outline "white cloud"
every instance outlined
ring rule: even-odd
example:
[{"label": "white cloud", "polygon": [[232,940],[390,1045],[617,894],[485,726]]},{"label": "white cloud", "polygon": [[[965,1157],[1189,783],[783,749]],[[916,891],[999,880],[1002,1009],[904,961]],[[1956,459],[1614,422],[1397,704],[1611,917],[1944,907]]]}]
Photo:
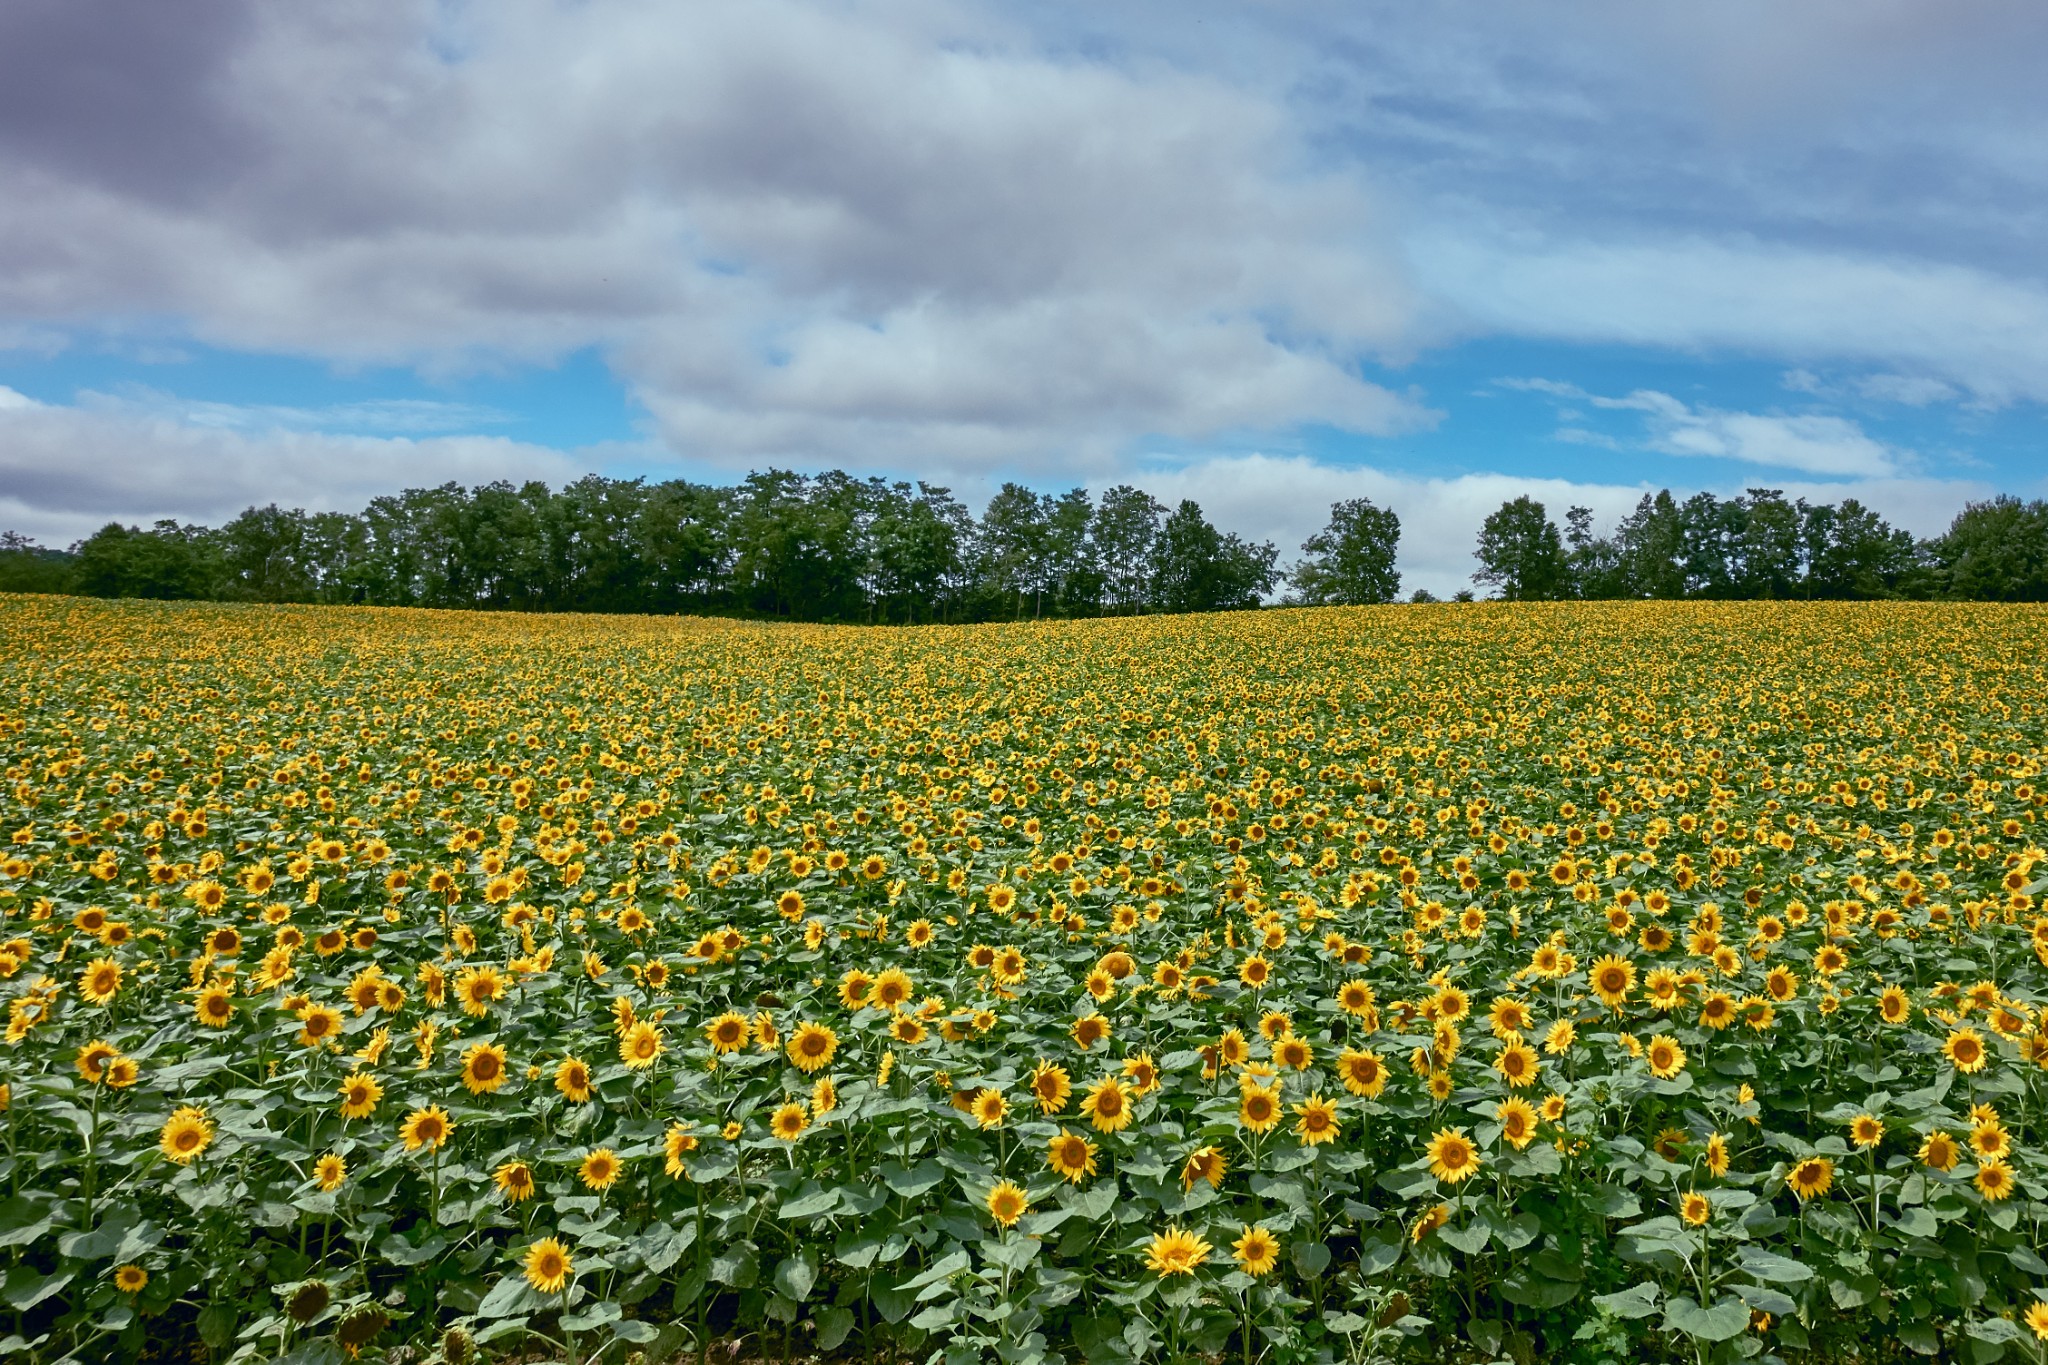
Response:
[{"label": "white cloud", "polygon": [[1567,241],[1478,232],[1443,232],[1415,242],[1412,250],[1424,287],[1453,304],[1479,328],[1582,342],[1616,342],[1693,350],[1733,350],[1800,361],[1835,359],[1910,366],[1920,383],[1944,382],[1987,403],[2048,400],[2048,289],[1986,270],[1897,256],[1814,250],[1752,241],[1673,238],[1626,241]]},{"label": "white cloud", "polygon": [[43,405],[8,386],[0,385],[0,412],[33,409]]},{"label": "white cloud", "polygon": [[558,484],[580,475],[607,452],[565,453],[494,437],[467,435],[423,438],[352,436],[272,428],[245,431],[117,408],[101,410],[0,401],[0,526],[53,545],[66,545],[113,519],[136,525],[167,517],[218,525],[253,503],[356,512],[373,497],[451,480],[471,485],[496,479],[542,479]]},{"label": "white cloud", "polygon": [[[1556,399],[1611,411],[1632,411],[1644,414],[1645,430],[1642,448],[1670,455],[1714,458],[1826,476],[1882,478],[1897,475],[1911,456],[1869,436],[1854,421],[1826,414],[1760,414],[1689,405],[1672,395],[1645,388],[1620,397],[1596,395],[1572,384],[1545,379],[1509,378],[1496,381],[1501,388],[1542,393]],[[1625,448],[1613,435],[1567,426],[1555,433],[1555,440],[1618,449]],[[1568,421],[1583,415],[1571,408],[1560,413]]]}]

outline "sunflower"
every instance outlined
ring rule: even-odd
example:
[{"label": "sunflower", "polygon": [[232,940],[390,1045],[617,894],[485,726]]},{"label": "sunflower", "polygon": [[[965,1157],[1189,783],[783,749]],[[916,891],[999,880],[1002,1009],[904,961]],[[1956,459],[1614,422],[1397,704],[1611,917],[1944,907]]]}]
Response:
[{"label": "sunflower", "polygon": [[185,1105],[173,1112],[160,1131],[159,1149],[167,1159],[178,1165],[189,1165],[213,1142],[214,1126],[202,1108]]},{"label": "sunflower", "polygon": [[1130,1098],[1118,1076],[1106,1076],[1089,1087],[1079,1107],[1098,1131],[1112,1133],[1120,1131],[1129,1125],[1133,1117]]},{"label": "sunflower", "polygon": [[1268,1088],[1255,1085],[1246,1085],[1242,1090],[1239,1120],[1243,1127],[1256,1134],[1264,1134],[1276,1126],[1281,1116],[1282,1109],[1279,1086]]},{"label": "sunflower", "polygon": [[400,1134],[409,1152],[422,1149],[437,1150],[446,1143],[454,1127],[445,1111],[438,1106],[428,1106],[411,1112],[401,1123]]},{"label": "sunflower", "polygon": [[1832,1186],[1835,1167],[1830,1159],[1818,1156],[1811,1156],[1796,1163],[1785,1177],[1787,1185],[1801,1202],[1816,1196],[1825,1195]]},{"label": "sunflower", "polygon": [[1858,1148],[1868,1148],[1876,1146],[1882,1142],[1885,1130],[1885,1126],[1882,1120],[1868,1113],[1862,1113],[1852,1119],[1850,1125],[1851,1142]]},{"label": "sunflower", "polygon": [[746,1017],[734,1011],[728,1011],[714,1018],[705,1028],[705,1035],[715,1055],[724,1055],[735,1051],[746,1044],[751,1034],[751,1027]]},{"label": "sunflower", "polygon": [[123,969],[113,958],[98,958],[90,962],[79,977],[78,991],[91,1004],[102,1005],[109,1003],[118,992],[123,978]]},{"label": "sunflower", "polygon": [[497,1188],[511,1204],[519,1204],[534,1196],[536,1183],[531,1169],[525,1161],[513,1160],[500,1165],[492,1175]]},{"label": "sunflower", "polygon": [[1566,1018],[1554,1021],[1546,1032],[1544,1040],[1544,1051],[1552,1055],[1559,1055],[1569,1051],[1576,1041],[1576,1029],[1574,1023]]},{"label": "sunflower", "polygon": [[331,1192],[343,1184],[348,1173],[345,1159],[337,1153],[329,1152],[318,1158],[314,1166],[314,1178],[321,1191]]},{"label": "sunflower", "polygon": [[1091,1012],[1075,1019],[1070,1031],[1075,1043],[1085,1051],[1095,1043],[1109,1037],[1111,1031],[1109,1023],[1100,1013]]},{"label": "sunflower", "polygon": [[136,1263],[122,1264],[115,1272],[114,1277],[116,1287],[121,1293],[138,1294],[149,1284],[149,1276],[146,1270]]},{"label": "sunflower", "polygon": [[803,1104],[790,1100],[777,1108],[770,1120],[770,1130],[775,1137],[787,1143],[794,1143],[810,1125],[809,1116]]},{"label": "sunflower", "polygon": [[1917,1154],[1919,1160],[1932,1169],[1944,1172],[1952,1170],[1960,1159],[1961,1147],[1949,1133],[1937,1129],[1926,1136]]},{"label": "sunflower", "polygon": [[1008,1228],[1014,1226],[1029,1209],[1029,1202],[1025,1190],[1011,1181],[1003,1180],[992,1187],[986,1198],[986,1206],[990,1214],[1001,1227]]},{"label": "sunflower", "polygon": [[1534,1138],[1538,1116],[1536,1110],[1520,1097],[1510,1097],[1496,1108],[1496,1117],[1501,1126],[1501,1136],[1518,1150],[1525,1149]]},{"label": "sunflower", "polygon": [[1645,1049],[1645,1059],[1653,1077],[1665,1080],[1672,1079],[1684,1069],[1686,1058],[1684,1050],[1676,1040],[1666,1035],[1659,1034],[1654,1036]]},{"label": "sunflower", "polygon": [[1341,986],[1338,993],[1337,1002],[1341,1011],[1351,1016],[1363,1016],[1375,1007],[1375,994],[1372,987],[1363,981],[1351,980]]},{"label": "sunflower", "polygon": [[378,1080],[368,1073],[357,1071],[346,1077],[341,1083],[340,1094],[342,1099],[341,1114],[346,1119],[359,1119],[371,1116],[383,1096],[383,1088]]},{"label": "sunflower", "polygon": [[601,1192],[609,1188],[617,1181],[623,1170],[623,1162],[614,1150],[608,1147],[600,1147],[591,1150],[581,1160],[578,1170],[579,1177],[585,1186],[594,1191]]},{"label": "sunflower", "polygon": [[2024,1321],[2040,1341],[2048,1342],[2048,1301],[2037,1298],[2028,1308],[2024,1316]]},{"label": "sunflower", "polygon": [[1198,1234],[1190,1232],[1176,1225],[1171,1225],[1153,1237],[1146,1248],[1146,1267],[1163,1278],[1172,1275],[1193,1275],[1211,1254],[1213,1247]]},{"label": "sunflower", "polygon": [[993,1088],[983,1088],[971,1101],[969,1111],[979,1126],[985,1129],[992,1129],[1001,1126],[1008,1111],[1008,1104],[1000,1092]]},{"label": "sunflower", "polygon": [[1049,1140],[1048,1167],[1065,1179],[1078,1185],[1082,1180],[1096,1172],[1095,1146],[1083,1136],[1062,1128]]},{"label": "sunflower", "polygon": [[90,1083],[97,1084],[106,1078],[108,1066],[120,1056],[118,1049],[104,1040],[94,1040],[80,1049],[76,1055],[74,1065],[80,1076]]},{"label": "sunflower", "polygon": [[1454,1184],[1463,1181],[1478,1170],[1481,1163],[1476,1147],[1462,1129],[1447,1127],[1438,1131],[1428,1142],[1427,1149],[1430,1171],[1437,1179]]},{"label": "sunflower", "polygon": [[1726,1175],[1730,1165],[1730,1156],[1726,1139],[1718,1133],[1713,1133],[1707,1140],[1704,1151],[1704,1161],[1709,1174],[1716,1178],[1720,1178]]},{"label": "sunflower", "polygon": [[1254,989],[1262,988],[1270,981],[1272,972],[1271,962],[1260,954],[1252,954],[1240,966],[1238,973],[1240,981],[1245,985]]},{"label": "sunflower", "polygon": [[1682,1198],[1680,1206],[1680,1215],[1684,1222],[1693,1226],[1704,1226],[1711,1219],[1712,1207],[1706,1196],[1696,1192],[1688,1192]]},{"label": "sunflower", "polygon": [[592,1098],[592,1078],[588,1065],[579,1059],[569,1057],[562,1060],[555,1070],[554,1083],[556,1090],[573,1103],[586,1103]]},{"label": "sunflower", "polygon": [[557,1239],[550,1237],[535,1242],[528,1248],[524,1260],[524,1274],[529,1285],[538,1292],[552,1295],[560,1292],[574,1272],[573,1259],[568,1249]]},{"label": "sunflower", "polygon": [[1263,1226],[1247,1225],[1232,1246],[1233,1256],[1243,1273],[1254,1278],[1262,1277],[1275,1268],[1280,1248],[1277,1238]]},{"label": "sunflower", "polygon": [[1628,960],[1614,955],[1608,955],[1597,960],[1589,970],[1589,982],[1600,999],[1610,1007],[1619,1009],[1626,999],[1635,982],[1635,968]]},{"label": "sunflower", "polygon": [[507,1077],[505,1049],[495,1044],[477,1043],[471,1045],[463,1055],[462,1084],[473,1094],[480,1095],[495,1092],[503,1086]]},{"label": "sunflower", "polygon": [[1699,1013],[1699,1021],[1704,1027],[1717,1031],[1726,1029],[1734,1023],[1737,1017],[1737,1009],[1735,999],[1726,992],[1716,991],[1709,993],[1702,1001]]},{"label": "sunflower", "polygon": [[1295,1107],[1297,1122],[1293,1130],[1305,1145],[1314,1146],[1335,1141],[1339,1135],[1340,1121],[1336,1105],[1319,1095],[1312,1095]]},{"label": "sunflower", "polygon": [[1338,1070],[1345,1088],[1351,1094],[1366,1098],[1375,1098],[1384,1090],[1389,1074],[1384,1061],[1372,1051],[1347,1050],[1339,1057]]},{"label": "sunflower", "polygon": [[194,1012],[201,1025],[210,1028],[223,1028],[231,1022],[234,1014],[233,993],[226,986],[214,985],[201,990],[194,1001]]},{"label": "sunflower", "polygon": [[814,1073],[829,1065],[835,1054],[838,1043],[836,1032],[824,1025],[807,1021],[798,1025],[791,1035],[786,1046],[786,1051],[791,1063],[807,1074]]},{"label": "sunflower", "polygon": [[1973,1183],[1984,1199],[1990,1202],[1997,1202],[2009,1197],[2014,1187],[2014,1178],[2011,1168],[2002,1160],[1995,1159],[1981,1162]]},{"label": "sunflower", "polygon": [[1983,1070],[1987,1064],[1987,1051],[1982,1037],[1971,1027],[1962,1027],[1951,1032],[1943,1045],[1944,1054],[1957,1071],[1966,1074],[1973,1074]]},{"label": "sunflower", "polygon": [[1298,1071],[1307,1069],[1313,1062],[1313,1048],[1307,1041],[1290,1033],[1276,1043],[1273,1050],[1273,1058],[1276,1064]]},{"label": "sunflower", "polygon": [[456,976],[454,987],[456,998],[464,1012],[474,1017],[482,1017],[487,1013],[491,1003],[503,997],[506,989],[505,979],[493,966],[467,967]]},{"label": "sunflower", "polygon": [[1071,1080],[1064,1067],[1041,1059],[1035,1066],[1028,1086],[1041,1113],[1056,1114],[1064,1110],[1071,1092]]},{"label": "sunflower", "polygon": [[2011,1141],[2008,1133],[1994,1115],[1980,1119],[1973,1127],[1969,1141],[1970,1148],[1980,1160],[2001,1160],[2011,1152]]},{"label": "sunflower", "polygon": [[665,1049],[660,1029],[654,1022],[642,1020],[632,1024],[621,1037],[619,1052],[622,1063],[630,1069],[643,1070],[651,1067]]},{"label": "sunflower", "polygon": [[1415,1220],[1410,1229],[1411,1241],[1418,1244],[1431,1234],[1448,1223],[1450,1215],[1450,1209],[1448,1205],[1440,1203],[1427,1210]]},{"label": "sunflower", "polygon": [[302,1026],[296,1040],[301,1046],[312,1047],[320,1046],[334,1039],[341,1031],[343,1020],[339,1011],[331,1007],[317,1004],[308,1004],[296,1012]]},{"label": "sunflower", "polygon": [[1494,1068],[1510,1086],[1518,1088],[1528,1086],[1536,1081],[1540,1063],[1535,1050],[1518,1038],[1504,1046],[1493,1064]]},{"label": "sunflower", "polygon": [[875,978],[871,1000],[874,1007],[892,1011],[904,1006],[916,989],[911,977],[901,969],[892,967],[883,971]]},{"label": "sunflower", "polygon": [[1219,1188],[1226,1173],[1228,1165],[1227,1158],[1220,1148],[1212,1145],[1205,1145],[1190,1153],[1184,1162],[1181,1175],[1185,1191],[1191,1191],[1196,1181],[1205,1181],[1213,1188]]}]

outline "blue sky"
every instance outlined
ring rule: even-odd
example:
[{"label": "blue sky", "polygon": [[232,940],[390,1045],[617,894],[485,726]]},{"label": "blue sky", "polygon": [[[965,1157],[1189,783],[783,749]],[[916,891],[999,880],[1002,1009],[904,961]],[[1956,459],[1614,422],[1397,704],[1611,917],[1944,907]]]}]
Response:
[{"label": "blue sky", "polygon": [[1292,551],[1336,498],[1364,494],[1401,512],[1409,586],[1458,587],[1484,512],[1520,491],[1615,519],[1648,487],[1860,498],[1922,535],[1991,492],[2048,495],[2042,403],[2048,402],[2048,105],[2027,54],[2048,48],[2048,11],[2003,1],[1944,12],[1899,0],[1734,1],[1697,12],[1619,3],[1035,6],[911,3],[412,0],[316,17],[235,0],[87,7],[23,0],[0,14],[0,524],[62,545],[109,519],[222,519],[250,502],[345,508],[411,484],[605,474],[724,481],[769,465],[932,479],[977,502],[1009,477],[1049,489],[1132,481]]}]

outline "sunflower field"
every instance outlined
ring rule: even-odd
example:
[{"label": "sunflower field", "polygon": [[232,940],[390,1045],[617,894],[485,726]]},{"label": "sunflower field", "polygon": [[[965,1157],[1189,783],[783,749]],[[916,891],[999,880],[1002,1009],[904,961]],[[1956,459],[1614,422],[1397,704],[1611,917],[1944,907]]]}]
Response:
[{"label": "sunflower field", "polygon": [[0,983],[8,1022],[0,1059],[0,1353],[36,1360],[341,1361],[836,1359],[911,1363],[2048,1359],[2048,828],[2048,611],[2003,606],[1664,604],[1389,607],[926,629],[81,601],[0,597]]}]

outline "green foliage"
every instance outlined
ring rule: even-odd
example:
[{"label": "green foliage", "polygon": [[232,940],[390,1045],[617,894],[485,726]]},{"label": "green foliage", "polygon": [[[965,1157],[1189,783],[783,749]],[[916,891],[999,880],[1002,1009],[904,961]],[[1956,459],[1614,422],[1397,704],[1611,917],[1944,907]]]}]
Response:
[{"label": "green foliage", "polygon": [[1400,528],[1399,517],[1391,510],[1378,508],[1367,498],[1355,498],[1333,504],[1329,524],[1302,545],[1305,557],[1290,574],[1298,598],[1302,605],[1362,605],[1394,601],[1400,588],[1396,562]]}]

